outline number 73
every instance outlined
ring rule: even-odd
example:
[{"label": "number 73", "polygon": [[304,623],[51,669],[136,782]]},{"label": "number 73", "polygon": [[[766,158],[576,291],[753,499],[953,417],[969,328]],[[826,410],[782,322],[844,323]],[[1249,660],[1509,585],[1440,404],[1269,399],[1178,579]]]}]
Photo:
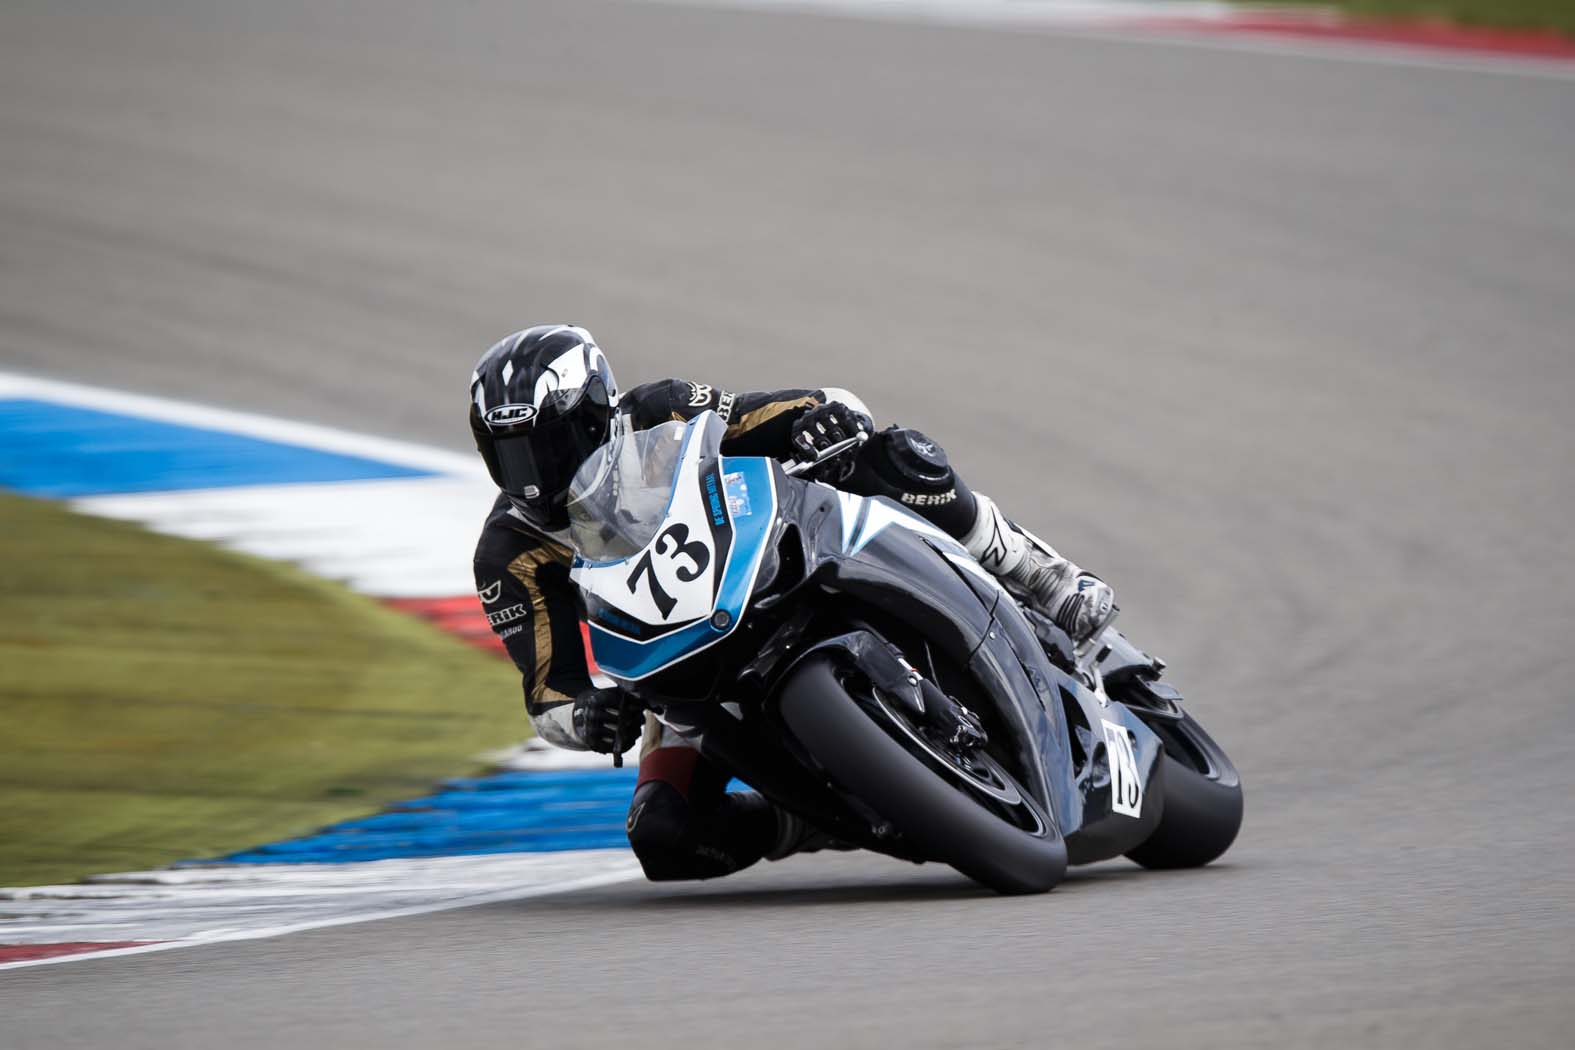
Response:
[{"label": "number 73", "polygon": [[653,599],[664,621],[670,617],[678,600],[662,588],[654,571],[653,551],[677,563],[680,558],[687,559],[688,564],[678,563],[674,572],[680,582],[688,583],[698,579],[710,563],[711,554],[707,546],[701,541],[689,542],[689,528],[681,523],[675,523],[661,533],[652,547],[639,558],[626,581],[631,594],[638,595],[640,579],[646,580]]}]

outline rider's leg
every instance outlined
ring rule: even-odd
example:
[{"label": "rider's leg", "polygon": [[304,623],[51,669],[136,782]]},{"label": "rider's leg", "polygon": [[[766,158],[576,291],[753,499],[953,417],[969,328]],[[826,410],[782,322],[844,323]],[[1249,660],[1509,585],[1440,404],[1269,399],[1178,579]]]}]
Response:
[{"label": "rider's leg", "polygon": [[1017,582],[1034,597],[1034,604],[1079,644],[1103,631],[1115,617],[1114,595],[1109,585],[1041,542],[1036,544],[1008,521],[991,499],[981,494],[973,494],[977,509],[974,525],[961,539],[971,554],[988,570]]},{"label": "rider's leg", "polygon": [[1050,617],[1078,643],[1100,632],[1114,617],[1113,593],[1108,585],[1047,546],[1035,543],[1009,522],[990,498],[972,492],[951,466],[943,449],[917,430],[892,427],[875,435],[863,448],[846,487],[850,491],[893,498],[961,541],[986,570],[1011,580],[1032,595],[1036,607]]},{"label": "rider's leg", "polygon": [[629,839],[647,877],[653,881],[691,880],[719,877],[743,869],[763,858],[774,860],[819,845],[810,829],[754,792],[726,792],[728,774],[704,758],[692,744],[648,717],[646,744],[642,751],[638,783],[626,824]]}]

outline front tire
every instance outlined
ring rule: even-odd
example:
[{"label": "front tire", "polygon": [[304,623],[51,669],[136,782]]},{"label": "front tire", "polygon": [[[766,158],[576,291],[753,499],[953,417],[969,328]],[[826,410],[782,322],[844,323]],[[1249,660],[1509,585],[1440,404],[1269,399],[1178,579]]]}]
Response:
[{"label": "front tire", "polygon": [[1066,846],[1057,828],[1034,812],[1035,832],[1023,829],[985,808],[899,741],[900,732],[889,732],[875,721],[879,712],[890,712],[876,700],[873,714],[856,700],[830,656],[810,656],[793,673],[781,692],[780,713],[788,729],[838,785],[888,822],[926,856],[947,863],[978,882],[1006,895],[1049,891],[1063,878],[1067,864]]},{"label": "front tire", "polygon": [[1164,743],[1164,807],[1162,819],[1152,835],[1125,856],[1144,867],[1156,870],[1201,867],[1220,857],[1233,844],[1243,820],[1244,802],[1239,774],[1223,750],[1189,714],[1178,722],[1150,723]]}]

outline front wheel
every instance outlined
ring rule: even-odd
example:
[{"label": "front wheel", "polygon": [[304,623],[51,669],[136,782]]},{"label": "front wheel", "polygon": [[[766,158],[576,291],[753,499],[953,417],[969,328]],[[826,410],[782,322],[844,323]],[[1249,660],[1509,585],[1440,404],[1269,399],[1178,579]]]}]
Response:
[{"label": "front wheel", "polygon": [[1190,715],[1183,715],[1180,721],[1150,723],[1164,744],[1164,806],[1162,819],[1152,835],[1125,856],[1144,867],[1154,869],[1201,867],[1220,857],[1235,840],[1243,820],[1244,802],[1239,775],[1227,755]]},{"label": "front wheel", "polygon": [[1014,781],[990,759],[980,756],[965,765],[947,762],[947,756],[855,673],[842,671],[828,656],[810,656],[792,675],[781,692],[780,713],[788,729],[838,786],[871,809],[927,857],[946,862],[969,877],[1003,894],[1047,892],[1062,879],[1067,865],[1067,850],[1059,832],[1019,791]]}]

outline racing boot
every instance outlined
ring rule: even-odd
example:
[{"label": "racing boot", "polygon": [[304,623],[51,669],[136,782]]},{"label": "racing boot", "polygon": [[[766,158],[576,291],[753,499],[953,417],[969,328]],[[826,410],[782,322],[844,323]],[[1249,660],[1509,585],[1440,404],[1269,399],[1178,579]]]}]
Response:
[{"label": "racing boot", "polygon": [[1080,646],[1101,633],[1117,615],[1112,589],[1097,577],[1085,571],[1044,544],[1033,541],[1009,522],[990,498],[974,492],[977,509],[974,525],[961,542],[983,567],[1027,592],[1036,611],[1048,617]]},{"label": "racing boot", "polygon": [[825,849],[847,851],[856,848],[851,845],[834,838],[798,816],[776,806],[777,836],[775,842],[765,855],[765,860],[776,861],[797,853],[817,852]]}]

